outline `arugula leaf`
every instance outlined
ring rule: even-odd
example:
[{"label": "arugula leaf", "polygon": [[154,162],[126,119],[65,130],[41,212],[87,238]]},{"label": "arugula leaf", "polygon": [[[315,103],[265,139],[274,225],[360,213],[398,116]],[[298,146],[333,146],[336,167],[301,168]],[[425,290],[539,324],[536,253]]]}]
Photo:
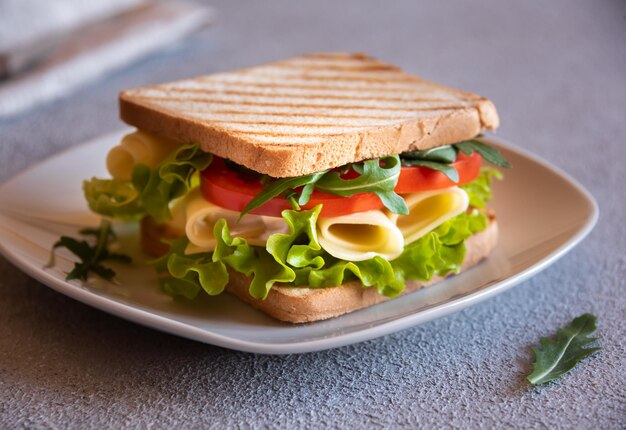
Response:
[{"label": "arugula leaf", "polygon": [[[268,201],[282,194],[287,191],[303,186],[305,187],[298,203],[302,205],[306,204],[313,190],[312,186],[324,175],[327,171],[317,173],[300,177],[280,178],[268,184],[263,191],[254,197],[248,204],[241,213],[240,218],[251,211],[261,206]],[[302,197],[306,195],[306,201],[304,201]]]},{"label": "arugula leaf", "polygon": [[555,339],[543,338],[540,341],[542,348],[531,348],[537,357],[533,365],[533,372],[528,376],[528,380],[534,385],[543,384],[558,378],[572,369],[578,362],[602,348],[598,347],[586,348],[586,346],[598,339],[589,337],[596,329],[596,317],[588,312],[574,319],[569,325],[558,330]]},{"label": "arugula leaf", "polygon": [[373,193],[377,195],[385,206],[392,212],[398,214],[408,214],[408,208],[404,200],[394,190],[400,175],[401,167],[400,159],[398,155],[393,155],[379,159],[368,160],[358,164],[354,164],[353,169],[361,175],[353,179],[343,179],[339,172],[330,172],[317,181],[315,188],[324,192],[342,196],[350,196],[361,193]]},{"label": "arugula leaf", "polygon": [[459,175],[455,168],[451,165],[455,160],[459,151],[471,156],[472,152],[477,152],[487,161],[498,166],[505,167],[511,167],[511,164],[504,159],[497,149],[476,140],[468,140],[453,145],[449,145],[420,151],[411,151],[400,154],[402,166],[420,166],[425,167],[442,172],[451,180],[456,183],[459,181]]},{"label": "arugula leaf", "polygon": [[100,227],[97,229],[89,228],[80,230],[80,234],[86,236],[94,236],[97,242],[92,246],[85,240],[79,240],[66,236],[62,236],[53,246],[49,266],[54,265],[54,251],[58,248],[64,247],[81,259],[81,263],[75,263],[74,269],[66,275],[66,280],[80,279],[86,280],[90,271],[94,272],[106,280],[110,280],[115,276],[115,272],[111,269],[102,265],[101,262],[105,260],[114,260],[130,264],[131,260],[127,255],[110,252],[107,248],[110,241],[115,239],[115,235],[108,221],[102,220]]},{"label": "arugula leaf", "polygon": [[262,192],[255,196],[242,211],[241,217],[264,204],[268,201],[291,190],[302,187],[297,203],[304,206],[310,199],[312,192],[316,189],[328,193],[343,196],[350,196],[361,193],[373,193],[377,195],[385,206],[394,213],[407,214],[408,210],[403,198],[394,192],[400,173],[401,166],[399,157],[394,155],[379,159],[374,159],[350,165],[360,175],[353,179],[342,179],[340,171],[325,171],[300,177],[283,178],[277,179],[267,185]]},{"label": "arugula leaf", "polygon": [[437,147],[419,151],[410,151],[400,154],[404,165],[411,165],[404,163],[410,160],[422,160],[443,163],[451,163],[456,160],[457,152],[451,145],[444,145],[446,146]]},{"label": "arugula leaf", "polygon": [[476,140],[469,140],[454,144],[453,147],[467,155],[471,155],[473,152],[477,152],[487,161],[498,166],[508,168],[512,166],[508,161],[507,162],[496,148]]}]

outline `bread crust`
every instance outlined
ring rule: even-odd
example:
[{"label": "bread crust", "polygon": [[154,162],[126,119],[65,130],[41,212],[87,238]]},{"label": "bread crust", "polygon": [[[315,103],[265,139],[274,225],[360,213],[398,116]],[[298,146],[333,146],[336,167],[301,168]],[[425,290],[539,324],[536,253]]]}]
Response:
[{"label": "bread crust", "polygon": [[[499,121],[495,106],[487,99],[472,93],[456,90],[412,76],[393,66],[361,54],[331,54],[296,57],[272,64],[149,87],[144,87],[123,91],[119,96],[120,118],[128,124],[176,140],[199,143],[204,150],[232,160],[256,171],[276,177],[300,176],[350,163],[416,149],[425,149],[473,138],[484,130],[497,128]],[[324,78],[337,94],[320,93],[313,85]],[[318,64],[315,68],[299,68],[304,63]],[[225,118],[223,103],[228,103],[229,116]],[[292,94],[284,95],[284,91],[298,91],[298,99]],[[368,87],[377,89],[368,99]],[[299,82],[295,89],[284,82]],[[320,124],[321,118],[333,124]],[[229,80],[247,80],[229,84]],[[273,78],[277,83],[264,83]]]},{"label": "bread crust", "polygon": [[[380,295],[374,287],[366,288],[358,281],[351,281],[338,287],[318,288],[292,287],[281,284],[274,285],[265,300],[254,299],[248,292],[251,278],[229,268],[230,279],[225,291],[276,319],[291,323],[304,323],[328,319],[389,300],[391,298]],[[486,230],[475,234],[466,240],[466,254],[462,267],[462,272],[477,264],[487,257],[496,245],[498,238],[498,225],[493,215]],[[141,224],[142,248],[149,254],[162,253],[158,229],[159,225],[150,218],[144,218]],[[407,294],[436,283],[444,278],[435,276],[429,282],[408,281],[402,295]],[[160,233],[168,231],[162,229]]]}]

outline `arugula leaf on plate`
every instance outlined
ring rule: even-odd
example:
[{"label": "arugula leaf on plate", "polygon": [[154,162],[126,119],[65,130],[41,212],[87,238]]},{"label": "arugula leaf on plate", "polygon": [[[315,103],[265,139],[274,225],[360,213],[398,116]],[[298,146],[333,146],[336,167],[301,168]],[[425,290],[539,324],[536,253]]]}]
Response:
[{"label": "arugula leaf on plate", "polygon": [[536,358],[533,364],[533,372],[526,378],[534,385],[543,384],[558,378],[569,371],[580,361],[602,348],[598,347],[587,348],[588,345],[598,339],[589,337],[596,329],[596,317],[588,312],[574,319],[569,325],[558,330],[555,339],[545,338],[540,339],[542,349],[532,348]]},{"label": "arugula leaf on plate", "polygon": [[66,280],[80,279],[85,280],[87,279],[89,272],[93,272],[107,280],[113,279],[116,273],[112,269],[101,264],[104,260],[113,260],[127,263],[131,263],[131,259],[128,255],[110,252],[108,249],[109,242],[116,239],[116,237],[109,222],[104,219],[98,229],[88,228],[80,230],[80,234],[84,236],[93,236],[96,241],[93,246],[86,240],[80,240],[67,236],[63,236],[53,245],[51,259],[49,266],[54,265],[54,251],[58,248],[64,247],[81,259],[81,262],[77,262],[72,270],[66,275]]}]

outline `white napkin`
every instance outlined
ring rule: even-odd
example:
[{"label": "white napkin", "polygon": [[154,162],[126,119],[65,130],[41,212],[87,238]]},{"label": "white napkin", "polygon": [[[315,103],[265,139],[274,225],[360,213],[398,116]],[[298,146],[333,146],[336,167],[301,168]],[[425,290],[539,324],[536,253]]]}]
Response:
[{"label": "white napkin", "polygon": [[[14,5],[42,3],[36,0],[0,0],[0,49],[0,53],[14,52],[19,55],[23,47],[34,41],[45,39],[69,31],[52,50],[52,54],[33,68],[4,80],[0,81],[0,117],[16,114],[33,106],[68,94],[79,87],[111,71],[123,67],[136,59],[175,41],[212,20],[213,10],[207,7],[180,1],[162,2],[147,2],[139,0],[110,0],[106,1],[64,0],[45,1],[48,17],[59,17],[46,21],[40,17],[31,19],[36,24],[24,31],[13,33],[3,25],[9,14],[17,22],[24,18],[23,12]],[[94,8],[81,7],[81,4],[99,4]],[[58,5],[53,7],[57,3],[65,5],[66,9]]]},{"label": "white napkin", "polygon": [[71,30],[83,25],[109,17],[137,6],[146,0],[116,0],[96,1],[74,0],[1,0],[0,5],[0,52],[11,51],[22,47]]}]

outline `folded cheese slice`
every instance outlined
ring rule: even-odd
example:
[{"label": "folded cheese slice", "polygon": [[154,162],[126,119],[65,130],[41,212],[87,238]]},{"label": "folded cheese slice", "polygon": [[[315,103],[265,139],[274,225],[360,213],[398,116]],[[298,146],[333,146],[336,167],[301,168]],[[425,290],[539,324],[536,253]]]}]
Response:
[{"label": "folded cheese slice", "polygon": [[397,257],[402,253],[404,246],[404,240],[401,232],[391,220],[380,210],[374,210],[336,217],[328,218],[319,218],[317,224],[318,240],[323,249],[334,257],[349,261],[363,261],[378,256],[391,260]]},{"label": "folded cheese slice", "polygon": [[185,198],[185,233],[190,243],[185,253],[207,252],[215,249],[216,242],[214,234],[214,227],[216,222],[221,219],[225,219],[232,236],[245,238],[251,245],[264,246],[269,236],[275,233],[287,233],[289,230],[288,226],[282,218],[270,217],[248,214],[239,221],[240,213],[222,208],[207,201],[202,195],[198,187]]},{"label": "folded cheese slice", "polygon": [[144,131],[137,131],[124,136],[119,144],[110,150],[107,156],[106,163],[108,171],[114,179],[125,180],[130,180],[135,164],[141,163],[153,168],[162,161],[178,147],[182,144],[180,142],[154,135]]},{"label": "folded cheese slice", "polygon": [[469,203],[469,198],[466,192],[457,186],[445,189],[407,194],[403,196],[409,209],[409,215],[400,215],[387,212],[390,221],[397,226],[404,238],[406,244],[410,244],[420,238],[446,221],[462,213],[467,210]]}]

